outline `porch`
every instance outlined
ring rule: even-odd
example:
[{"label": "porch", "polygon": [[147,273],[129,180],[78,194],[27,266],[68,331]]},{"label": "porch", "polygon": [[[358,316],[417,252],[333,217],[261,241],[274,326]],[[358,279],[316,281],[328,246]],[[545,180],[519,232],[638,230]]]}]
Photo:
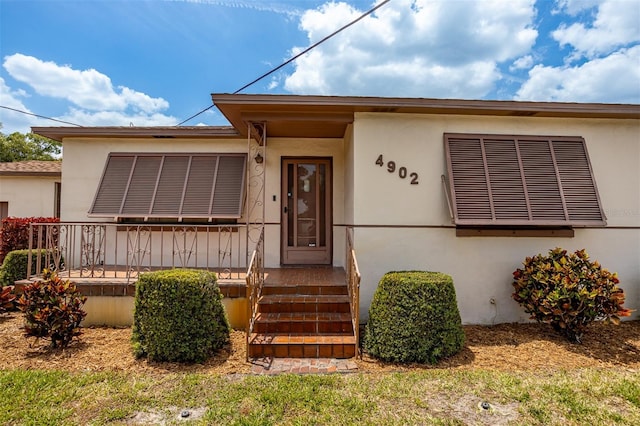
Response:
[{"label": "porch", "polygon": [[122,225],[106,223],[56,223],[52,224],[32,224],[30,232],[31,242],[27,282],[38,278],[45,267],[56,271],[61,278],[72,280],[90,301],[108,300],[122,312],[123,307],[132,316],[136,281],[142,273],[158,270],[176,268],[189,268],[206,270],[216,273],[226,310],[233,327],[246,329],[247,357],[334,358],[350,358],[357,354],[359,315],[359,274],[352,244],[351,230],[347,230],[347,268],[327,266],[306,266],[275,268],[264,268],[264,230],[251,225],[200,225],[194,226],[156,225]]}]

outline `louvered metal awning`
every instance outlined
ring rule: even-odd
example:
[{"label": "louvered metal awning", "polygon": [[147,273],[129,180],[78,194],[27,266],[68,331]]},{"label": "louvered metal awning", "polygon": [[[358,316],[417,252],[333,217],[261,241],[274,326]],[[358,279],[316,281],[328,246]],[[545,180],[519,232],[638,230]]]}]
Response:
[{"label": "louvered metal awning", "polygon": [[239,218],[242,213],[246,171],[246,154],[190,154],[110,153],[89,214],[95,217],[131,218],[175,218],[179,220],[193,218]]},{"label": "louvered metal awning", "polygon": [[580,226],[604,226],[606,222],[588,156],[584,139],[580,137],[560,137],[445,134],[444,139],[454,223],[458,225],[507,225]]}]

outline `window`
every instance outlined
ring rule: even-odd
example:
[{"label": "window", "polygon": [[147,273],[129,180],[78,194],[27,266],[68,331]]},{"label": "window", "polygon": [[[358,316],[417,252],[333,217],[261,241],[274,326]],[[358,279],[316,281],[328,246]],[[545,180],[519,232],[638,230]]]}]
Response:
[{"label": "window", "polygon": [[60,218],[61,206],[61,183],[59,182],[55,182],[54,185],[54,217],[59,218]]},{"label": "window", "polygon": [[240,218],[242,211],[246,170],[246,155],[242,154],[128,154],[110,153],[92,206],[89,212],[90,216],[121,218],[156,218],[195,219]]},{"label": "window", "polygon": [[559,137],[445,134],[444,139],[448,173],[448,181],[454,223],[458,226],[545,226],[549,227],[602,226],[606,224],[586,148],[584,139],[579,137]]},{"label": "window", "polygon": [[9,216],[8,211],[8,202],[6,202],[2,201],[4,202],[0,202],[0,228],[2,228],[2,221]]}]

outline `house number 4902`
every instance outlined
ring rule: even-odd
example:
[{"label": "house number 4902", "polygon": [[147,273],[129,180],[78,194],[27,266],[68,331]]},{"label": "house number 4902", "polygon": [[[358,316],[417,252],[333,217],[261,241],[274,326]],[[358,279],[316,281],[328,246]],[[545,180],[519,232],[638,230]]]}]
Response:
[{"label": "house number 4902", "polygon": [[398,167],[395,161],[389,161],[385,162],[382,154],[380,154],[377,159],[375,164],[383,168],[386,164],[387,171],[390,173],[398,173],[398,176],[402,179],[410,178],[410,184],[415,185],[419,184],[419,178],[418,173],[414,172],[409,173],[406,167]]}]

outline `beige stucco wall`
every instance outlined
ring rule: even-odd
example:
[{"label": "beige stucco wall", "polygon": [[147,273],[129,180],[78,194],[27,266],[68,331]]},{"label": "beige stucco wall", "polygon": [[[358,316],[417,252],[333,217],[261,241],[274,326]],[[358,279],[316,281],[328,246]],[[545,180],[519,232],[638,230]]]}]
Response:
[{"label": "beige stucco wall", "polygon": [[15,217],[50,217],[54,216],[55,183],[62,180],[58,177],[24,176],[0,176],[0,202],[8,202],[8,215]]},{"label": "beige stucco wall", "polygon": [[[83,321],[81,326],[100,326],[123,327],[129,327],[133,324],[135,301],[134,297],[114,296],[89,296],[84,306],[87,315]],[[230,326],[235,329],[246,329],[246,298],[223,298],[222,301]]]},{"label": "beige stucco wall", "polygon": [[[453,276],[463,321],[467,323],[494,323],[526,320],[526,316],[511,298],[511,273],[520,266],[524,258],[560,246],[570,250],[584,248],[607,268],[618,273],[627,296],[627,307],[640,310],[640,126],[639,120],[569,119],[518,117],[488,117],[359,113],[343,139],[268,139],[266,152],[265,211],[265,261],[267,268],[280,265],[281,163],[283,157],[310,156],[331,157],[333,165],[334,266],[342,266],[344,262],[344,225],[354,225],[356,250],[362,275],[361,298],[361,316],[366,320],[368,307],[380,277],[389,270],[420,269],[446,272]],[[538,238],[456,237],[449,214],[441,179],[446,169],[442,136],[445,132],[583,136],[586,141],[603,206],[608,217],[607,228],[576,229],[574,238]],[[109,152],[247,152],[247,140],[105,139],[70,138],[64,141],[62,200],[62,221],[95,221],[87,216]],[[396,162],[396,172],[392,173],[374,163],[379,156]],[[406,167],[407,176],[404,180],[397,174],[400,167]],[[411,173],[417,173],[418,185],[410,185]],[[495,306],[488,302],[495,298]]]},{"label": "beige stucco wall", "polygon": [[[108,154],[112,152],[156,152],[160,153],[175,152],[247,152],[247,141],[240,139],[189,140],[185,139],[129,139],[69,138],[64,140],[63,178],[61,216],[61,221],[111,221],[107,218],[90,218],[87,214],[92,202],[103,171]],[[281,196],[280,191],[281,161],[282,157],[307,156],[331,157],[333,166],[333,199],[334,247],[333,256],[335,265],[342,265],[344,261],[344,208],[344,149],[342,139],[268,139],[265,157],[265,263],[267,267],[276,267],[280,265],[280,228]],[[249,167],[254,166],[251,158]],[[170,249],[164,253],[171,253]]]},{"label": "beige stucco wall", "polygon": [[[354,172],[354,223],[356,227],[356,250],[363,279],[361,290],[361,313],[366,319],[368,306],[381,276],[389,270],[423,269],[444,272],[453,275],[463,320],[467,323],[507,322],[525,320],[526,316],[511,298],[511,274],[526,257],[560,246],[569,250],[584,248],[607,268],[619,273],[630,308],[640,309],[640,141],[640,122],[636,120],[601,120],[509,117],[436,116],[364,113],[357,115],[354,126],[353,168]],[[603,206],[608,218],[608,227],[603,229],[575,229],[575,238],[537,238],[455,237],[440,177],[446,173],[443,138],[445,132],[583,136],[586,141]],[[409,178],[403,179],[374,163],[380,154],[386,162],[392,160],[419,176],[419,185],[409,185]],[[492,297],[498,303],[494,306],[488,302]]]},{"label": "beige stucco wall", "polygon": [[124,138],[120,139],[106,138],[65,138],[64,143],[64,155],[62,165],[62,172],[63,180],[61,202],[61,221],[110,221],[109,219],[89,218],[87,213],[91,206],[109,153],[114,152],[145,152],[166,153],[177,152],[212,153],[247,152],[247,140],[229,139],[154,139]]}]

